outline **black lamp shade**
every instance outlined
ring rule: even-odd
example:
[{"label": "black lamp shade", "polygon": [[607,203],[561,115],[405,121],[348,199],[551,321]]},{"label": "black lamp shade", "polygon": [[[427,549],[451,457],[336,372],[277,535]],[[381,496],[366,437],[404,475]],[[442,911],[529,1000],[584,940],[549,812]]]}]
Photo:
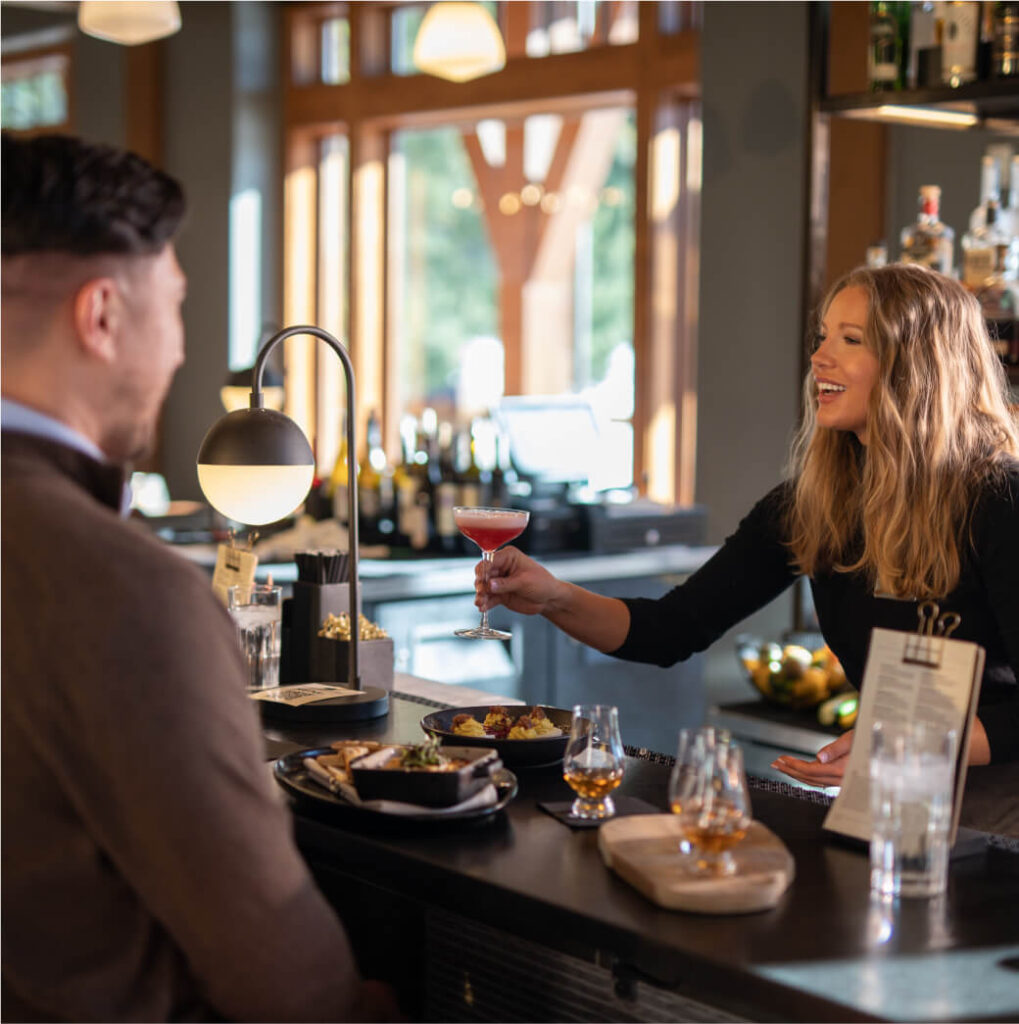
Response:
[{"label": "black lamp shade", "polygon": [[267,408],[250,408],[229,413],[214,424],[202,442],[198,458],[199,482],[211,505],[227,517],[238,522],[256,525],[274,522],[293,512],[307,496],[315,471],[313,453],[306,437],[294,421],[282,413]]}]

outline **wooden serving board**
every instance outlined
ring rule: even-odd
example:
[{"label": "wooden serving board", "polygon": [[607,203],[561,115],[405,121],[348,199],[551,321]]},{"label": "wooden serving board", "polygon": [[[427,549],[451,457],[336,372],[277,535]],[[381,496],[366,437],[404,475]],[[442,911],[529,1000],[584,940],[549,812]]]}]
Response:
[{"label": "wooden serving board", "polygon": [[795,862],[785,845],[763,824],[754,820],[745,838],[730,851],[737,865],[736,873],[727,877],[709,877],[692,874],[684,866],[679,847],[681,838],[678,819],[668,814],[626,816],[608,821],[598,831],[599,848],[606,865],[650,900],[663,907],[707,914],[736,914],[757,912],[774,907],[795,876]]}]

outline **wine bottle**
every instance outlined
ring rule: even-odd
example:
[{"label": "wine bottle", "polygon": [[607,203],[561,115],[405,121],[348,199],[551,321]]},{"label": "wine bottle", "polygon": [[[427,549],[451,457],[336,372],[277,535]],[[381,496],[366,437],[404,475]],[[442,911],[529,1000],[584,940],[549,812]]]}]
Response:
[{"label": "wine bottle", "polygon": [[919,191],[919,213],[916,221],[902,229],[900,236],[900,258],[902,262],[922,264],[951,277],[953,267],[954,231],[939,220],[939,209],[941,189],[935,185],[923,185]]},{"label": "wine bottle", "polygon": [[349,518],[349,510],[348,497],[349,490],[348,445],[345,421],[345,414],[341,414],[339,431],[340,443],[327,488],[327,495],[331,503],[333,517],[342,524],[347,525]]},{"label": "wine bottle", "polygon": [[870,5],[869,31],[868,70],[869,85],[872,91],[887,91],[901,88],[902,38],[899,23],[891,9],[891,4],[883,0],[879,0]]},{"label": "wine bottle", "polygon": [[459,532],[455,522],[454,509],[457,503],[458,493],[457,477],[455,465],[453,428],[449,422],[443,422],[438,431],[430,458],[431,476],[433,482],[436,549],[443,554],[454,554],[459,548]]},{"label": "wine bottle", "polygon": [[382,441],[381,425],[376,412],[372,409],[367,420],[365,454],[360,463],[358,478],[361,535],[366,543],[389,543],[394,529],[392,501],[392,479]]}]

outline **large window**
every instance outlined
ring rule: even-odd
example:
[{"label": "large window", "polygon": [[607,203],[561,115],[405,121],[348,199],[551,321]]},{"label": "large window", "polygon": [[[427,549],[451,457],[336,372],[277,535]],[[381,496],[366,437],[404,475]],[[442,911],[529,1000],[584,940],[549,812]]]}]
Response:
[{"label": "large window", "polygon": [[[699,135],[697,41],[698,4],[575,1],[560,3],[484,3],[500,25],[508,50],[505,69],[465,86],[414,73],[412,44],[427,3],[294,4],[288,12],[292,41],[288,114],[288,197],[287,222],[288,306],[349,340],[358,374],[358,410],[379,412],[390,457],[398,458],[400,421],[430,411],[459,430],[495,408],[504,396],[555,396],[588,402],[600,425],[599,456],[591,481],[598,487],[631,485],[662,500],[691,501],[695,315]],[[320,469],[333,461],[340,400],[334,373],[317,374],[315,353],[295,346],[288,355],[288,405],[314,436]]]}]

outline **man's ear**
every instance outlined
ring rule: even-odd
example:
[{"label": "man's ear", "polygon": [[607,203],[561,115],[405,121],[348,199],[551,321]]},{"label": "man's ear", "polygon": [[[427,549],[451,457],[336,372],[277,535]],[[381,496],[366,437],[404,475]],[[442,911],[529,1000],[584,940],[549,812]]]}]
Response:
[{"label": "man's ear", "polygon": [[120,292],[114,279],[109,277],[90,279],[81,286],[73,298],[72,313],[76,336],[81,347],[86,354],[107,363],[113,363],[117,351],[116,338],[122,307]]}]

